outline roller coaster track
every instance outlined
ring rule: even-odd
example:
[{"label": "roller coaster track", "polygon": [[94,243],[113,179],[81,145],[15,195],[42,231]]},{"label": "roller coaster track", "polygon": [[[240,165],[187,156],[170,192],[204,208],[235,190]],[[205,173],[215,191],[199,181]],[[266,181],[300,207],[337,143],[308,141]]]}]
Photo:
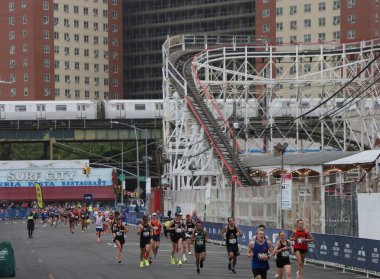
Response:
[{"label": "roller coaster track", "polygon": [[[163,45],[164,61],[164,98],[185,102],[194,119],[186,119],[186,110],[178,104],[176,117],[169,117],[163,122],[167,148],[173,162],[171,175],[193,177],[195,171],[189,172],[190,163],[195,161],[192,157],[204,155],[207,150],[199,137],[206,138],[222,166],[227,181],[231,181],[237,175],[240,185],[251,185],[248,171],[238,158],[241,151],[249,152],[248,142],[263,142],[263,152],[271,151],[276,142],[292,138],[300,151],[298,144],[303,140],[309,144],[320,144],[322,150],[327,146],[341,150],[363,150],[373,148],[373,143],[380,132],[379,108],[364,110],[360,103],[363,93],[366,98],[378,98],[380,94],[378,85],[380,42],[374,40],[350,45],[331,44],[311,46],[270,46],[251,37],[224,37],[216,36],[206,37],[189,35],[170,38]],[[356,94],[358,102],[344,110],[341,114],[332,116],[326,115],[316,116],[304,115],[304,108],[288,116],[270,114],[271,101],[279,95],[283,86],[289,86],[297,95],[296,99],[300,106],[309,88],[314,96],[319,95],[322,103],[330,98],[350,98]],[[244,126],[234,131],[229,125],[229,115],[221,113],[221,109],[214,100],[230,100],[236,98],[240,100],[256,100],[259,114],[255,116],[245,116],[238,119]],[[203,130],[196,130],[198,138],[189,133],[186,125],[195,120]],[[235,141],[238,152],[234,154],[232,144]],[[194,176],[206,175],[207,171],[203,171]],[[194,148],[198,145],[202,145],[204,150],[199,147],[195,153]],[[243,139],[246,143],[246,148],[240,146]],[[210,164],[210,169],[217,169]],[[374,82],[370,84],[372,77]]]}]

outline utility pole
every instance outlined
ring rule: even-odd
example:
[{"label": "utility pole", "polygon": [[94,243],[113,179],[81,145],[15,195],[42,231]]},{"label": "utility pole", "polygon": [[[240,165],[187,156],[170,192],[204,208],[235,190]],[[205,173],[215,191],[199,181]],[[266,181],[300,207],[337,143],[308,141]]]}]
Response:
[{"label": "utility pole", "polygon": [[274,157],[281,156],[281,161],[280,180],[280,225],[281,229],[284,229],[284,225],[283,206],[283,184],[282,186],[283,180],[282,176],[284,172],[284,154],[288,145],[289,144],[285,142],[284,144],[279,143],[275,146],[274,147]]},{"label": "utility pole", "polygon": [[[236,142],[235,129],[233,129],[233,137],[232,139],[233,143],[232,170],[232,177],[231,196],[231,217],[235,219],[235,198],[236,184],[237,180],[235,168],[236,164]],[[233,105],[233,123],[232,128],[236,127],[234,126],[236,121],[236,94],[234,94]]]}]

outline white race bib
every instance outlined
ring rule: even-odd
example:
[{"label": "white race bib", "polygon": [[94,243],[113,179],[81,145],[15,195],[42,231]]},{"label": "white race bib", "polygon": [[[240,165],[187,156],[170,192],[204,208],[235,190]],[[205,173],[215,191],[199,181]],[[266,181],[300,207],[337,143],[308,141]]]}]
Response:
[{"label": "white race bib", "polygon": [[281,254],[282,257],[289,257],[289,251],[282,251]]},{"label": "white race bib", "polygon": [[178,228],[174,231],[177,233],[182,233],[182,229],[180,228]]},{"label": "white race bib", "polygon": [[304,242],[303,238],[298,238],[297,240],[298,244],[300,244],[304,243]]},{"label": "white race bib", "polygon": [[233,239],[229,239],[229,243],[232,244],[236,244],[236,239],[235,238]]},{"label": "white race bib", "polygon": [[118,236],[121,236],[123,234],[120,232],[116,232],[117,237]]},{"label": "white race bib", "polygon": [[198,240],[196,241],[197,245],[203,245],[204,243],[204,241],[202,240]]},{"label": "white race bib", "polygon": [[150,232],[143,232],[143,236],[146,237],[148,237],[150,234]]},{"label": "white race bib", "polygon": [[159,228],[156,226],[154,226],[153,229],[156,230]]},{"label": "white race bib", "polygon": [[195,229],[192,228],[188,228],[188,231],[191,232]]}]

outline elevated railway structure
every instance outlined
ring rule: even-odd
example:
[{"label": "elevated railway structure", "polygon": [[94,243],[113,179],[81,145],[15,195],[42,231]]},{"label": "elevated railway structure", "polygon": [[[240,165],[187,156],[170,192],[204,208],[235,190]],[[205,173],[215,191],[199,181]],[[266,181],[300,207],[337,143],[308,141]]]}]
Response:
[{"label": "elevated railway structure", "polygon": [[[347,44],[340,44],[335,42],[299,45],[269,45],[264,38],[244,36],[202,36],[185,35],[168,38],[163,46],[163,75],[164,105],[163,134],[167,159],[166,171],[167,181],[173,190],[205,187],[209,184],[218,187],[228,187],[233,180],[242,186],[253,185],[249,171],[239,159],[239,154],[252,152],[273,153],[273,147],[280,142],[289,142],[289,148],[296,152],[307,152],[313,150],[362,150],[374,148],[378,142],[380,118],[379,71],[380,39]],[[228,109],[232,102],[234,109]],[[236,109],[241,112],[236,116]]]}]

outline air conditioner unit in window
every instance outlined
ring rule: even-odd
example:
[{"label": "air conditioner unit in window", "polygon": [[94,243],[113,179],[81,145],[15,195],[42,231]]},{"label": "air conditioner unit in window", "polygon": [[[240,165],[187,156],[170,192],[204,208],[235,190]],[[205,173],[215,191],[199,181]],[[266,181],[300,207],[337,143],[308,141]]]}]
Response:
[{"label": "air conditioner unit in window", "polygon": [[71,80],[67,80],[66,83],[69,84],[71,83]]},{"label": "air conditioner unit in window", "polygon": [[333,21],[333,25],[337,25],[340,24],[338,21]]}]

